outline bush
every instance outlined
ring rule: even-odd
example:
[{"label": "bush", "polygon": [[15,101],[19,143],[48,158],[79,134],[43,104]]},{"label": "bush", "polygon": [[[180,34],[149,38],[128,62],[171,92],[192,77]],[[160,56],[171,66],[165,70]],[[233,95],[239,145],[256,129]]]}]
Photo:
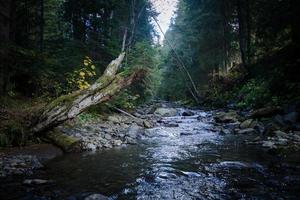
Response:
[{"label": "bush", "polygon": [[254,108],[261,107],[267,105],[275,105],[279,103],[279,98],[272,95],[267,82],[263,80],[259,80],[251,79],[236,92],[235,93],[237,94],[236,99],[238,99],[237,106],[240,108]]}]

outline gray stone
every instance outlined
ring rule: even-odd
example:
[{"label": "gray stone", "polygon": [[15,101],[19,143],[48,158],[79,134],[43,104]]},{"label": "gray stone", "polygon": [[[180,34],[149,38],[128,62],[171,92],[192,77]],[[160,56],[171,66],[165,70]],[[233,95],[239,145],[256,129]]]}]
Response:
[{"label": "gray stone", "polygon": [[251,128],[245,128],[247,129],[242,129],[237,132],[237,134],[250,134],[257,133],[255,129]]},{"label": "gray stone", "polygon": [[94,194],[90,195],[84,198],[84,200],[108,200],[109,198],[103,195],[99,194]]},{"label": "gray stone", "polygon": [[220,132],[221,134],[226,135],[231,134],[231,130],[230,129],[226,129],[222,128]]},{"label": "gray stone", "polygon": [[93,151],[95,151],[97,148],[97,146],[91,143],[88,143],[86,146],[87,149]]},{"label": "gray stone", "polygon": [[37,179],[27,179],[23,181],[23,184],[32,185],[38,185],[45,184],[51,182],[49,180]]},{"label": "gray stone", "polygon": [[239,117],[236,111],[231,111],[229,112],[221,112],[216,114],[214,118],[217,123],[232,123],[237,122]]},{"label": "gray stone", "polygon": [[104,138],[108,140],[111,140],[112,138],[110,134],[105,134]]},{"label": "gray stone", "polygon": [[252,127],[251,126],[252,122],[253,124],[253,119],[248,119],[244,121],[240,124],[240,128],[243,129],[250,128],[254,128]]},{"label": "gray stone", "polygon": [[267,148],[276,149],[277,148],[275,144],[275,142],[271,141],[264,141],[262,145],[262,146]]},{"label": "gray stone", "polygon": [[278,131],[274,131],[274,135],[278,137],[285,138],[287,137],[287,133],[283,132],[284,131],[276,130]]},{"label": "gray stone", "polygon": [[116,140],[113,142],[115,146],[120,146],[122,143],[122,141],[120,140]]},{"label": "gray stone", "polygon": [[178,127],[179,125],[175,122],[170,122],[168,123],[167,123],[163,126],[168,127]]},{"label": "gray stone", "polygon": [[128,136],[132,138],[138,138],[136,137],[140,134],[143,134],[144,130],[143,128],[135,124],[134,124],[130,126],[126,134]]},{"label": "gray stone", "polygon": [[143,126],[146,128],[152,128],[153,127],[149,121],[144,120],[143,122]]},{"label": "gray stone", "polygon": [[162,117],[176,116],[177,114],[177,110],[173,108],[157,108],[155,112],[154,113],[155,115],[164,116]]}]

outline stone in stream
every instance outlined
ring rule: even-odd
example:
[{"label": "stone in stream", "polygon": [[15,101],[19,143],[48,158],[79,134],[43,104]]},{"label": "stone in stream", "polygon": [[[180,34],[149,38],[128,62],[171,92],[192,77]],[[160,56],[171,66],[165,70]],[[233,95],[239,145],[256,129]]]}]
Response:
[{"label": "stone in stream", "polygon": [[178,123],[174,122],[169,122],[164,125],[166,127],[178,127],[179,126]]},{"label": "stone in stream", "polygon": [[193,116],[194,114],[195,113],[189,110],[186,111],[185,110],[182,114],[182,116]]},{"label": "stone in stream", "polygon": [[39,185],[54,182],[52,181],[40,179],[25,179],[23,182],[23,184],[30,185]]},{"label": "stone in stream", "polygon": [[177,114],[177,110],[174,108],[157,108],[154,113],[156,115],[158,115],[164,117],[176,116]]},{"label": "stone in stream", "polygon": [[143,122],[143,126],[146,128],[151,128],[154,126],[148,121],[144,120]]},{"label": "stone in stream", "polygon": [[262,146],[268,148],[275,149],[278,147],[274,144],[276,143],[272,141],[263,141],[263,142]]},{"label": "stone in stream", "polygon": [[92,194],[84,198],[84,200],[108,200],[109,198],[101,194]]},{"label": "stone in stream", "polygon": [[237,134],[253,134],[258,132],[254,129],[252,128],[245,128],[247,129],[242,129],[237,132]]},{"label": "stone in stream", "polygon": [[134,124],[130,126],[126,134],[128,136],[132,138],[137,138],[139,134],[143,134],[144,133],[144,129],[141,127],[135,124]]}]

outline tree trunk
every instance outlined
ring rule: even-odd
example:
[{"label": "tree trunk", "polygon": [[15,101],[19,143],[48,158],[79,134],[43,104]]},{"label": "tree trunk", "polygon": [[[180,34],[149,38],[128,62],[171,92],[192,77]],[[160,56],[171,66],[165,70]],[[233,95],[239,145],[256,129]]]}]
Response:
[{"label": "tree trunk", "polygon": [[43,52],[44,46],[44,0],[40,0],[40,39],[39,37],[40,41],[40,51]]},{"label": "tree trunk", "polygon": [[32,133],[38,133],[47,131],[69,119],[72,119],[91,106],[110,100],[110,99],[124,88],[132,84],[136,80],[141,78],[145,75],[146,71],[144,70],[140,70],[136,71],[131,74],[126,76],[126,73],[116,73],[123,60],[126,53],[121,53],[118,58],[114,60],[109,64],[104,73],[90,88],[84,90],[80,90],[72,93],[68,95],[62,96],[53,101],[42,109],[39,113],[35,120],[30,129]]},{"label": "tree trunk", "polygon": [[239,34],[239,44],[241,56],[242,63],[245,68],[247,64],[246,61],[246,55],[245,48],[246,50],[245,38],[244,21],[242,5],[241,0],[237,0],[237,12],[238,16]]}]

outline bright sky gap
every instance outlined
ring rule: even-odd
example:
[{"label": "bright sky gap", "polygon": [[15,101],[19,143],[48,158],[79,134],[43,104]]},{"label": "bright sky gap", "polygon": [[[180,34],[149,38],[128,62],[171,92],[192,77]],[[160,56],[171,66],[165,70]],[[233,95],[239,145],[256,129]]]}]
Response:
[{"label": "bright sky gap", "polygon": [[[171,22],[171,18],[173,17],[175,11],[176,11],[178,0],[151,0],[155,9],[159,14],[157,18],[160,25],[165,34],[169,27]],[[163,33],[160,32],[158,28],[156,24],[155,23],[155,28],[159,34],[160,36],[160,43],[162,43],[163,39]]]}]

